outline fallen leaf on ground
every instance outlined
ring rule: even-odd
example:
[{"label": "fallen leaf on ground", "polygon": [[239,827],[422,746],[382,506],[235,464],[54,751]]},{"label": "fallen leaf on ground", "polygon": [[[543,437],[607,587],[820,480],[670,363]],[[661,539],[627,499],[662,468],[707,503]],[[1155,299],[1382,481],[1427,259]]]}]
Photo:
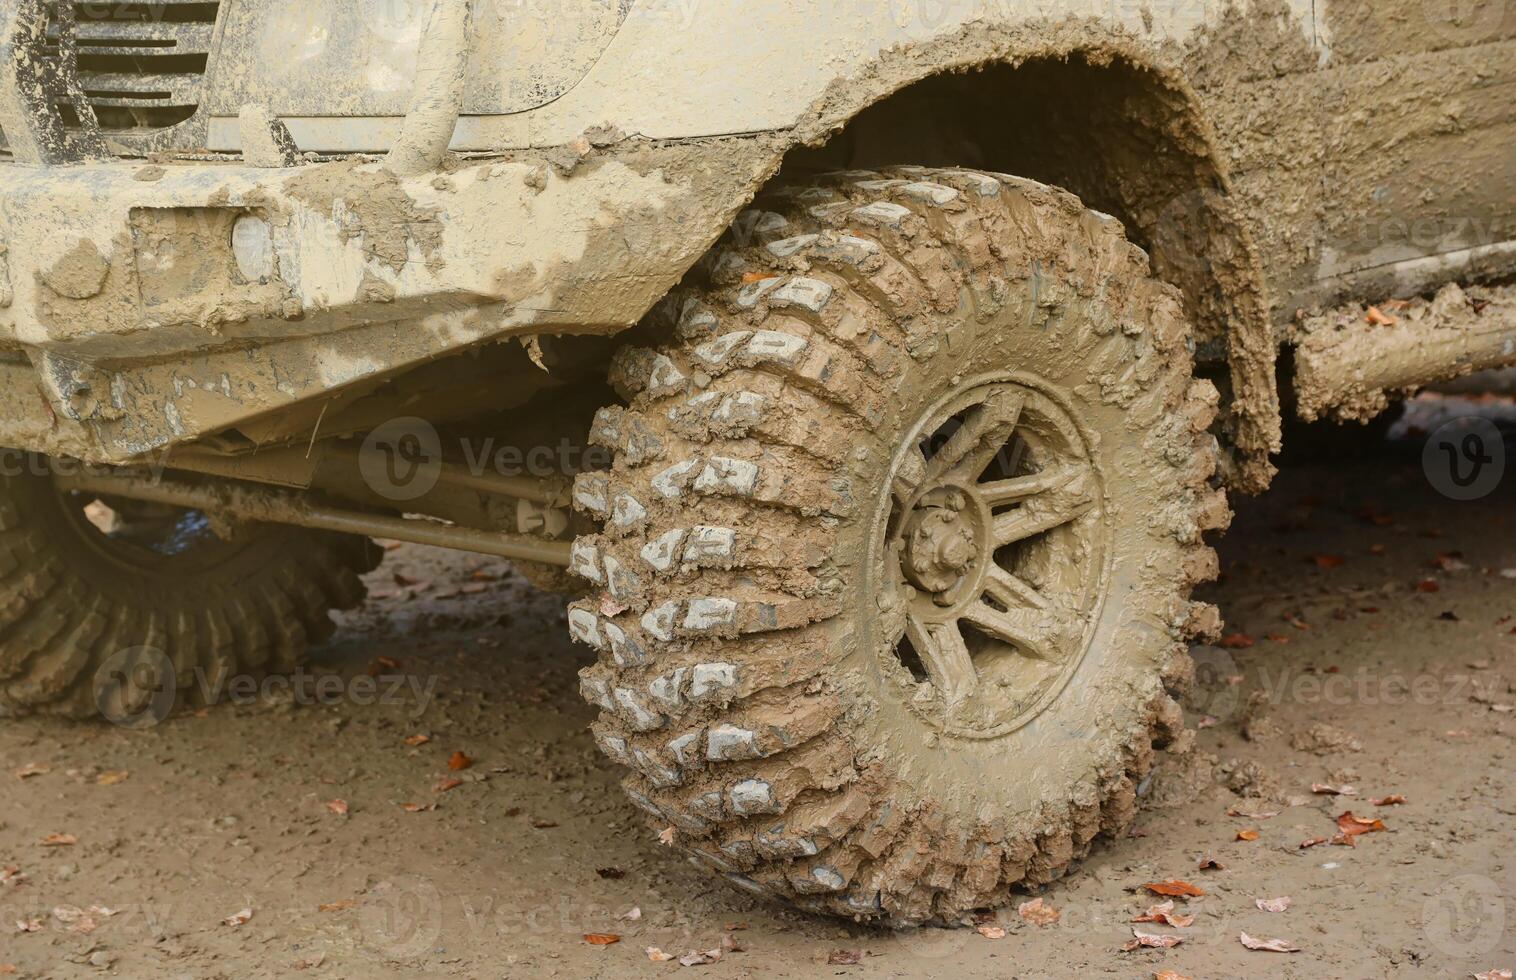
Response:
[{"label": "fallen leaf on ground", "polygon": [[28,879],[28,875],[20,871],[19,867],[11,866],[0,867],[0,886],[19,884]]},{"label": "fallen leaf on ground", "polygon": [[46,835],[40,842],[41,846],[48,847],[71,846],[76,845],[78,841],[76,836],[71,834],[57,833]]},{"label": "fallen leaf on ground", "polygon": [[1378,806],[1386,806],[1405,805],[1406,799],[1403,795],[1393,794],[1380,798],[1372,798],[1368,801],[1371,805]]},{"label": "fallen leaf on ground", "polygon": [[50,767],[44,766],[34,763],[30,763],[13,771],[13,775],[17,778],[23,780],[50,772]]},{"label": "fallen leaf on ground", "polygon": [[657,947],[650,946],[645,948],[645,952],[649,960],[653,962],[666,962],[671,961],[676,958],[673,954],[667,953]]},{"label": "fallen leaf on ground", "polygon": [[1324,837],[1316,837],[1302,841],[1299,845],[1299,849],[1305,849],[1329,843],[1330,838]]},{"label": "fallen leaf on ground", "polygon": [[1342,556],[1330,554],[1320,554],[1312,556],[1311,561],[1318,567],[1324,569],[1329,569],[1338,567],[1344,564],[1345,560]]},{"label": "fallen leaf on ground", "polygon": [[1287,910],[1291,906],[1292,902],[1291,898],[1286,896],[1268,899],[1259,899],[1255,900],[1256,907],[1261,911],[1277,913],[1281,913]]},{"label": "fallen leaf on ground", "polygon": [[1171,970],[1164,970],[1153,973],[1154,980],[1190,980],[1190,978]]},{"label": "fallen leaf on ground", "polygon": [[1230,649],[1244,649],[1251,648],[1255,643],[1254,639],[1246,633],[1234,633],[1224,636],[1220,641],[1220,646]]},{"label": "fallen leaf on ground", "polygon": [[462,785],[463,781],[459,779],[450,777],[444,777],[437,782],[434,787],[434,791],[441,793],[450,791]]},{"label": "fallen leaf on ground", "polygon": [[1427,579],[1417,583],[1416,590],[1423,593],[1435,593],[1440,592],[1440,585],[1434,580]]},{"label": "fallen leaf on ground", "polygon": [[357,901],[353,899],[345,899],[334,902],[322,904],[318,906],[318,912],[329,913],[343,911],[351,909],[356,907]]},{"label": "fallen leaf on ground", "polygon": [[1369,306],[1365,316],[1366,322],[1378,326],[1392,326],[1398,324],[1398,319],[1385,313],[1375,306]]},{"label": "fallen leaf on ground", "polygon": [[531,819],[531,826],[535,829],[543,830],[556,828],[560,825],[555,821],[539,817]]},{"label": "fallen leaf on ground", "polygon": [[1342,834],[1351,837],[1367,833],[1384,831],[1387,829],[1380,819],[1365,819],[1354,816],[1351,811],[1345,811],[1336,818],[1336,822]]},{"label": "fallen leaf on ground", "polygon": [[724,953],[720,947],[702,951],[691,950],[679,958],[680,965],[687,967],[705,965],[718,962]]},{"label": "fallen leaf on ground", "polygon": [[1200,859],[1198,866],[1198,870],[1206,871],[1221,870],[1225,870],[1225,866],[1215,859],[1208,857]]},{"label": "fallen leaf on ground", "polygon": [[455,751],[449,758],[447,765],[450,771],[461,771],[466,770],[473,765],[473,760],[461,751]]},{"label": "fallen leaf on ground", "polygon": [[1019,904],[1017,908],[1018,915],[1024,920],[1037,926],[1042,927],[1052,925],[1058,922],[1061,916],[1061,912],[1046,904],[1043,899],[1039,897]]},{"label": "fallen leaf on ground", "polygon": [[1242,944],[1249,950],[1285,953],[1300,951],[1299,947],[1293,946],[1285,939],[1257,939],[1242,931],[1239,938]]},{"label": "fallen leaf on ground", "polygon": [[1333,795],[1356,796],[1358,791],[1354,786],[1347,784],[1336,785],[1323,783],[1313,783],[1311,789],[1314,794],[1323,795]]},{"label": "fallen leaf on ground", "polygon": [[116,785],[121,783],[128,779],[130,774],[128,771],[106,771],[98,775],[95,781],[97,785],[108,786]]},{"label": "fallen leaf on ground", "polygon": [[1305,621],[1300,616],[1293,614],[1285,614],[1282,618],[1286,623],[1296,630],[1305,631],[1312,629],[1311,625]]},{"label": "fallen leaf on ground", "polygon": [[1246,829],[1237,832],[1235,840],[1246,842],[1257,841],[1261,834],[1256,830]]},{"label": "fallen leaf on ground", "polygon": [[1194,924],[1195,916],[1178,914],[1174,913],[1175,904],[1171,899],[1150,907],[1146,912],[1141,915],[1133,917],[1129,922],[1138,923],[1151,922],[1181,928],[1186,928]]},{"label": "fallen leaf on ground", "polygon": [[405,745],[414,747],[424,745],[430,742],[431,738],[429,735],[419,733],[407,737],[403,740]]},{"label": "fallen leaf on ground", "polygon": [[862,958],[862,951],[858,949],[840,950],[831,951],[827,960],[827,965],[856,965],[860,963]]},{"label": "fallen leaf on ground", "polygon": [[1474,980],[1512,980],[1512,971],[1503,969],[1497,969],[1474,974]]},{"label": "fallen leaf on ground", "polygon": [[346,801],[339,799],[333,799],[325,802],[325,806],[330,812],[336,815],[343,816],[349,814],[349,807]]},{"label": "fallen leaf on ground", "polygon": [[1265,637],[1271,641],[1278,644],[1286,644],[1290,643],[1290,638],[1285,635],[1274,633],[1268,633]]},{"label": "fallen leaf on ground", "polygon": [[670,826],[659,832],[658,837],[659,843],[665,846],[670,846],[674,843],[676,831],[674,827]]},{"label": "fallen leaf on ground", "polygon": [[621,942],[621,937],[616,934],[585,934],[583,937],[585,942],[591,945],[606,946]]},{"label": "fallen leaf on ground", "polygon": [[244,909],[222,920],[223,924],[230,927],[239,927],[247,923],[253,917],[253,913],[251,909]]},{"label": "fallen leaf on ground", "polygon": [[68,927],[69,932],[82,935],[87,935],[98,929],[98,923],[94,916],[75,906],[61,906],[53,908],[52,915],[57,921]]},{"label": "fallen leaf on ground", "polygon": [[411,813],[430,812],[437,809],[437,803],[431,803],[422,804],[416,803],[403,803],[399,806],[406,812]]},{"label": "fallen leaf on ground", "polygon": [[1203,890],[1189,883],[1174,879],[1148,883],[1140,887],[1154,894],[1167,897],[1198,897],[1206,895]]},{"label": "fallen leaf on ground", "polygon": [[42,930],[43,924],[41,920],[35,919],[24,919],[16,920],[15,924],[17,931],[25,933],[38,932]]},{"label": "fallen leaf on ground", "polygon": [[725,933],[722,938],[722,948],[724,952],[733,953],[746,952],[746,947],[743,946],[735,935],[731,933]]},{"label": "fallen leaf on ground", "polygon": [[1007,933],[1003,927],[988,924],[978,926],[976,930],[978,934],[987,939],[994,940],[1004,939]]},{"label": "fallen leaf on ground", "polygon": [[1171,948],[1180,944],[1185,940],[1179,936],[1147,933],[1134,928],[1133,933],[1134,938],[1120,946],[1121,951],[1127,952],[1142,948]]}]

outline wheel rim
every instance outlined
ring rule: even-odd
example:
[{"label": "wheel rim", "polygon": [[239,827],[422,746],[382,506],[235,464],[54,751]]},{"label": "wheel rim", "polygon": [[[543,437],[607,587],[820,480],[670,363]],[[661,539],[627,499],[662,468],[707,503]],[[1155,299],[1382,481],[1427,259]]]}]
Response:
[{"label": "wheel rim", "polygon": [[244,547],[243,542],[223,538],[216,533],[208,517],[199,511],[131,501],[99,498],[95,494],[59,493],[59,504],[74,526],[80,539],[92,552],[116,566],[130,569],[139,573],[208,571],[219,566]]},{"label": "wheel rim", "polygon": [[874,589],[879,615],[868,617],[874,649],[911,709],[939,732],[957,737],[992,738],[1021,727],[1056,698],[1089,645],[1104,589],[1109,538],[1101,475],[1088,438],[1050,386],[1022,376],[960,381],[910,428],[894,458],[872,524]]}]

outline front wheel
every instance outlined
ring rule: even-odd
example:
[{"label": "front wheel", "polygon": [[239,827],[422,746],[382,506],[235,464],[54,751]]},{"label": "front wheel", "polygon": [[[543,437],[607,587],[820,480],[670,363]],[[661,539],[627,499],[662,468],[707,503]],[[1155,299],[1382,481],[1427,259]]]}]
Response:
[{"label": "front wheel", "polygon": [[631,769],[627,792],[692,855],[741,887],[819,911],[898,922],[944,921],[1006,900],[1011,886],[1053,880],[1101,834],[1126,828],[1153,749],[1183,730],[1171,693],[1188,676],[1187,634],[1215,627],[1215,610],[1189,602],[1190,587],[1216,571],[1202,534],[1230,517],[1213,475],[1215,389],[1192,378],[1187,326],[1174,290],[1148,277],[1146,255],[1123,239],[1118,223],[1041,184],[961,170],[900,169],[878,174],[847,173],[778,195],[738,223],[746,247],[720,247],[706,266],[710,283],[680,291],[663,309],[672,339],[663,349],[623,351],[612,378],[631,405],[602,411],[592,437],[618,452],[613,471],[578,478],[576,503],[605,520],[603,533],[575,543],[575,569],[604,591],[570,609],[571,631],[602,654],[581,676],[584,694],[603,710],[595,731],[602,750]]}]

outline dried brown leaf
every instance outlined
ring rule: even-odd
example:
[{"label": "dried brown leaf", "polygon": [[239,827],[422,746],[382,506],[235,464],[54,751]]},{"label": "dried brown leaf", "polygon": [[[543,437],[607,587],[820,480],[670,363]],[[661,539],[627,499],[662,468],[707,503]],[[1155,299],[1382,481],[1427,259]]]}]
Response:
[{"label": "dried brown leaf", "polygon": [[1313,794],[1323,795],[1357,796],[1358,790],[1350,784],[1343,784],[1337,785],[1325,783],[1313,783],[1311,789]]},{"label": "dried brown leaf", "polygon": [[1060,912],[1044,902],[1043,898],[1039,897],[1017,905],[1017,913],[1022,919],[1039,927],[1044,927],[1052,925],[1058,922],[1061,916]]},{"label": "dried brown leaf", "polygon": [[584,941],[590,945],[603,946],[612,945],[621,941],[621,936],[616,934],[603,934],[593,933],[583,935]]},{"label": "dried brown leaf", "polygon": [[1166,897],[1180,897],[1184,898],[1204,896],[1206,893],[1201,889],[1187,882],[1175,879],[1169,879],[1164,881],[1147,883],[1140,887],[1151,893]]},{"label": "dried brown leaf", "polygon": [[450,771],[461,771],[469,769],[473,764],[473,760],[462,751],[454,751],[448,761],[447,766]]},{"label": "dried brown leaf", "polygon": [[1257,939],[1242,931],[1239,936],[1241,944],[1249,950],[1287,953],[1300,951],[1299,947],[1294,946],[1284,939]]},{"label": "dried brown leaf", "polygon": [[1286,896],[1267,899],[1259,899],[1255,900],[1256,907],[1261,911],[1276,913],[1281,913],[1289,909],[1292,903],[1292,899]]},{"label": "dried brown leaf", "polygon": [[1191,915],[1176,914],[1174,900],[1169,900],[1150,907],[1144,914],[1133,917],[1129,921],[1135,923],[1155,923],[1167,925],[1179,928],[1187,928],[1195,923],[1195,916]]},{"label": "dried brown leaf", "polygon": [[1141,948],[1171,948],[1180,944],[1185,940],[1179,936],[1148,933],[1133,928],[1133,939],[1120,946],[1121,951],[1128,952]]},{"label": "dried brown leaf", "polygon": [[1345,811],[1336,818],[1337,825],[1341,833],[1348,837],[1353,837],[1361,834],[1384,831],[1387,829],[1380,819],[1368,819],[1356,817],[1351,811]]}]

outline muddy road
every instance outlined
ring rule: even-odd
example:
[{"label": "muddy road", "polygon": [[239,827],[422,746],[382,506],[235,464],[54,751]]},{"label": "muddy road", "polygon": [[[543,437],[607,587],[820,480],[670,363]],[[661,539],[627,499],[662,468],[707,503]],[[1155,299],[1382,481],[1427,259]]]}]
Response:
[{"label": "muddy road", "polygon": [[[1163,759],[1131,837],[1106,843],[1070,877],[1041,892],[1042,913],[1010,907],[970,928],[895,934],[800,916],[751,899],[674,858],[618,791],[614,770],[595,754],[575,675],[589,655],[567,641],[560,599],[535,592],[504,563],[402,547],[370,579],[373,598],[293,685],[223,691],[218,706],[136,729],[23,720],[0,726],[0,977],[641,977],[697,971],[749,977],[1118,976],[1462,976],[1516,966],[1516,472],[1479,500],[1451,502],[1423,469],[1424,429],[1472,411],[1504,422],[1510,448],[1516,415],[1512,401],[1429,403],[1363,455],[1292,461],[1267,496],[1237,501],[1238,519],[1221,547],[1224,579],[1208,591],[1229,620],[1223,644],[1195,649],[1201,675],[1188,715],[1196,736],[1188,752]],[[1177,878],[1205,893],[1174,904],[1180,926],[1130,921],[1161,901],[1140,886]],[[1178,946],[1121,951],[1135,930],[1182,939]],[[1245,949],[1240,934],[1300,947],[1289,953]],[[720,962],[686,968],[678,958],[714,949]],[[620,936],[597,946],[586,935]]]}]

